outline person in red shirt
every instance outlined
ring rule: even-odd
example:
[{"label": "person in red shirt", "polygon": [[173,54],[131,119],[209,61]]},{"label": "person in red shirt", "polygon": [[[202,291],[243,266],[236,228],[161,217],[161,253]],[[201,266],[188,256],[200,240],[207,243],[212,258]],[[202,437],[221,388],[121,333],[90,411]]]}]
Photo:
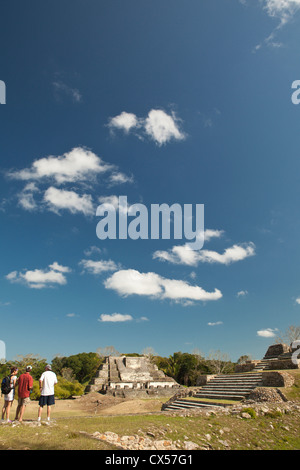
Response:
[{"label": "person in red shirt", "polygon": [[32,369],[31,365],[26,367],[26,372],[20,375],[18,381],[18,405],[16,411],[16,415],[15,420],[19,420],[19,422],[22,422],[25,409],[27,404],[30,403],[30,396],[31,390],[33,386],[33,379],[30,373]]}]

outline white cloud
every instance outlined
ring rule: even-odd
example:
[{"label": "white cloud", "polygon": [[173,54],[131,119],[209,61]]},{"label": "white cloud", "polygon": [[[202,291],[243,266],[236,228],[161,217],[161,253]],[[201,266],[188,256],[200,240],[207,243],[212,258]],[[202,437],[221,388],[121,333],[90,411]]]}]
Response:
[{"label": "white cloud", "polygon": [[111,174],[109,178],[109,182],[112,184],[110,185],[117,184],[132,183],[134,179],[133,180],[133,176],[129,176],[121,172],[115,172]]},{"label": "white cloud", "polygon": [[[268,47],[279,48],[284,45],[280,42],[276,41],[276,35],[280,29],[290,21],[300,8],[300,0],[260,0],[261,5],[262,3],[263,8],[271,18],[275,18],[279,19],[279,23],[269,36],[265,38],[263,42],[257,45],[253,49],[254,53],[261,49],[263,44],[267,45]],[[245,4],[247,2],[240,2]]]},{"label": "white cloud", "polygon": [[60,213],[60,210],[68,210],[73,214],[78,213],[82,213],[85,215],[90,215],[94,214],[94,209],[91,195],[86,194],[80,195],[73,191],[58,189],[54,187],[49,187],[46,191],[44,195],[44,200],[47,205],[48,209],[58,214]]},{"label": "white cloud", "polygon": [[221,325],[224,323],[222,321],[218,321],[216,322],[208,322],[208,326],[214,326]]},{"label": "white cloud", "polygon": [[148,115],[145,121],[145,130],[148,136],[150,136],[158,145],[162,145],[174,139],[177,140],[182,140],[186,137],[179,129],[177,120],[174,114],[171,116],[167,114],[162,110],[151,110]]},{"label": "white cloud", "polygon": [[32,182],[27,184],[24,188],[18,195],[18,202],[20,206],[24,209],[28,211],[33,211],[37,209],[37,204],[34,198],[34,193],[39,192],[39,190],[36,185],[36,184]]},{"label": "white cloud", "polygon": [[12,282],[17,282],[25,284],[29,287],[38,289],[48,287],[52,287],[55,285],[65,285],[67,282],[65,275],[66,273],[70,272],[70,268],[59,265],[56,261],[51,265],[49,265],[48,269],[42,270],[38,269],[21,272],[14,271],[6,275],[6,279]]},{"label": "white cloud", "polygon": [[[111,165],[106,163],[93,152],[84,148],[77,147],[59,157],[49,156],[34,161],[29,168],[7,172],[7,176],[11,179],[21,180],[27,182],[24,188],[21,192],[17,193],[18,205],[27,211],[43,211],[47,209],[59,214],[61,209],[67,210],[74,214],[79,212],[85,215],[91,215],[97,210],[93,206],[93,194],[98,175],[106,173],[105,181],[108,187],[119,184],[132,183],[135,178],[119,171],[117,165]],[[83,188],[87,189],[92,194],[82,194]],[[69,188],[60,188],[61,185],[67,185],[72,186]]]},{"label": "white cloud", "polygon": [[111,271],[115,271],[119,268],[118,267],[114,261],[110,260],[101,260],[97,261],[89,260],[83,259],[85,260],[81,260],[79,264],[83,266],[84,271],[87,271],[95,275],[100,274],[103,272]]},{"label": "white cloud", "polygon": [[52,263],[54,264],[49,265],[49,268],[55,271],[61,272],[63,273],[67,273],[71,271],[69,267],[67,267],[60,265],[56,262]]},{"label": "white cloud", "polygon": [[112,118],[110,118],[108,125],[112,130],[115,129],[123,130],[125,133],[129,133],[129,131],[133,128],[139,127],[139,121],[136,115],[132,113],[122,112],[121,114]]},{"label": "white cloud", "polygon": [[120,270],[116,272],[104,282],[106,288],[115,290],[121,296],[136,295],[148,296],[154,298],[166,299],[173,300],[177,302],[218,300],[222,297],[222,293],[217,288],[212,292],[207,292],[199,286],[193,286],[184,281],[164,278],[153,272],[143,273],[133,269],[129,269],[125,270]]},{"label": "white cloud", "polygon": [[116,213],[119,209],[122,212],[127,214],[129,207],[126,208],[126,205],[124,208],[121,204],[119,208],[119,197],[115,195],[110,195],[112,196],[100,196],[98,199],[99,203],[103,206],[103,209],[111,210],[111,206],[115,209]]},{"label": "white cloud", "polygon": [[82,96],[80,92],[77,88],[73,88],[65,84],[64,82],[60,81],[55,81],[52,83],[54,90],[56,96],[60,96],[62,94],[71,97],[72,101],[78,103],[82,101]]},{"label": "white cloud", "polygon": [[99,319],[98,320],[98,321],[103,322],[121,322],[132,321],[133,319],[134,318],[130,315],[122,314],[118,313],[114,313],[110,315],[108,314],[101,314]]},{"label": "white cloud", "polygon": [[135,294],[138,295],[157,296],[161,295],[163,291],[160,282],[160,276],[152,272],[148,273],[141,273],[138,271],[131,269],[126,270],[121,270],[115,273],[109,278],[104,283],[106,288],[112,289],[117,291],[121,295],[126,296]]},{"label": "white cloud", "polygon": [[139,318],[135,321],[140,322],[146,322],[150,320],[146,317],[144,316],[143,316]]},{"label": "white cloud", "polygon": [[264,0],[264,7],[270,17],[276,17],[280,18],[282,24],[285,24],[300,8],[300,0]]},{"label": "white cloud", "polygon": [[209,242],[212,238],[219,238],[223,236],[224,232],[223,230],[207,229],[204,232],[204,240],[205,242]]},{"label": "white cloud", "polygon": [[34,180],[39,181],[47,179],[53,179],[58,184],[69,182],[75,182],[90,181],[94,179],[95,175],[103,173],[113,168],[112,165],[107,164],[99,157],[94,153],[89,150],[79,147],[77,147],[59,157],[51,156],[45,157],[34,161],[30,168],[25,169],[18,171],[12,171],[8,173],[8,176],[15,179],[25,180]]},{"label": "white cloud", "polygon": [[238,292],[237,292],[236,296],[239,297],[243,297],[247,295],[248,295],[248,291],[246,290],[242,290]]},{"label": "white cloud", "polygon": [[229,248],[225,249],[224,253],[221,254],[215,251],[207,250],[198,250],[200,251],[192,250],[187,244],[182,246],[174,246],[170,251],[157,251],[153,254],[153,258],[163,261],[167,261],[176,264],[183,264],[191,266],[196,266],[200,263],[208,263],[212,264],[215,263],[227,265],[255,255],[255,245],[251,242],[238,245],[236,244]]},{"label": "white cloud", "polygon": [[179,121],[175,114],[175,113],[168,114],[164,111],[160,109],[151,109],[146,118],[138,118],[135,114],[124,112],[117,116],[110,119],[108,125],[111,130],[117,129],[122,130],[127,134],[131,131],[134,130],[137,136],[141,139],[145,135],[155,142],[156,144],[160,146],[169,142],[172,140],[184,140],[186,136],[180,129],[179,125]]},{"label": "white cloud", "polygon": [[85,257],[86,256],[90,256],[94,254],[99,254],[101,253],[101,249],[98,247],[94,246],[90,246],[90,247],[84,250]]},{"label": "white cloud", "polygon": [[296,299],[296,303],[299,304],[300,304],[300,297]]},{"label": "white cloud", "polygon": [[261,337],[269,338],[277,336],[276,335],[276,331],[278,331],[277,327],[276,329],[266,328],[268,329],[262,330],[257,331],[257,335]]}]

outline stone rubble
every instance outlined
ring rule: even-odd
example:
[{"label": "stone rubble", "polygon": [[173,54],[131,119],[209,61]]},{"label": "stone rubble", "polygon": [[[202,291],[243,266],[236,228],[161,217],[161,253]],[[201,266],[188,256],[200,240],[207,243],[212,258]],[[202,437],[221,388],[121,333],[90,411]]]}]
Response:
[{"label": "stone rubble", "polygon": [[[186,440],[182,443],[180,440],[174,441],[167,439],[160,439],[156,440],[151,438],[138,435],[126,436],[120,436],[113,432],[108,431],[103,433],[97,431],[90,435],[84,431],[80,431],[81,434],[85,434],[94,439],[97,439],[116,446],[118,448],[124,450],[177,450],[181,449],[188,450],[206,450],[205,446],[201,447],[197,444],[191,441]],[[147,433],[148,436],[151,433]]]}]

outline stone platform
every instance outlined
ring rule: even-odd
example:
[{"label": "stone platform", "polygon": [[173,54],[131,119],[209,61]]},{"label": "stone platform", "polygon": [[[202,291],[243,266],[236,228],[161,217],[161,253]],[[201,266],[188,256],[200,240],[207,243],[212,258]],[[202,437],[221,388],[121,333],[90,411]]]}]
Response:
[{"label": "stone platform", "polygon": [[115,396],[135,396],[139,397],[156,396],[168,396],[173,394],[182,387],[173,379],[167,376],[152,363],[149,358],[145,356],[139,357],[130,357],[122,356],[118,357],[108,356],[84,392],[99,392],[105,394],[111,394]]}]

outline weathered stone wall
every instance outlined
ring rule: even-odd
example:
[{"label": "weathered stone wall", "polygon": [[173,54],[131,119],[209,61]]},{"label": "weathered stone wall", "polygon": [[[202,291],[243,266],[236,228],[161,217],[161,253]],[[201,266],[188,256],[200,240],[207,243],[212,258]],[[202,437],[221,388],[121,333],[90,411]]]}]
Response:
[{"label": "weathered stone wall", "polygon": [[270,360],[270,369],[275,370],[282,370],[295,369],[299,369],[300,364],[295,364],[291,359],[287,359],[283,360],[284,359],[279,359],[277,360]]},{"label": "weathered stone wall", "polygon": [[217,376],[215,375],[202,375],[197,378],[197,386],[202,386],[206,385],[209,381],[215,377]]},{"label": "weathered stone wall", "polygon": [[286,344],[282,343],[278,343],[278,344],[271,345],[268,349],[266,353],[265,358],[272,357],[277,357],[283,354],[290,352],[290,347]]},{"label": "weathered stone wall", "polygon": [[294,379],[291,375],[286,372],[271,371],[269,372],[263,372],[262,377],[262,385],[265,387],[291,387],[294,383]]},{"label": "weathered stone wall", "polygon": [[254,370],[255,366],[261,362],[262,361],[248,361],[242,364],[237,364],[235,367],[235,372],[238,373],[249,372],[253,370]]}]

